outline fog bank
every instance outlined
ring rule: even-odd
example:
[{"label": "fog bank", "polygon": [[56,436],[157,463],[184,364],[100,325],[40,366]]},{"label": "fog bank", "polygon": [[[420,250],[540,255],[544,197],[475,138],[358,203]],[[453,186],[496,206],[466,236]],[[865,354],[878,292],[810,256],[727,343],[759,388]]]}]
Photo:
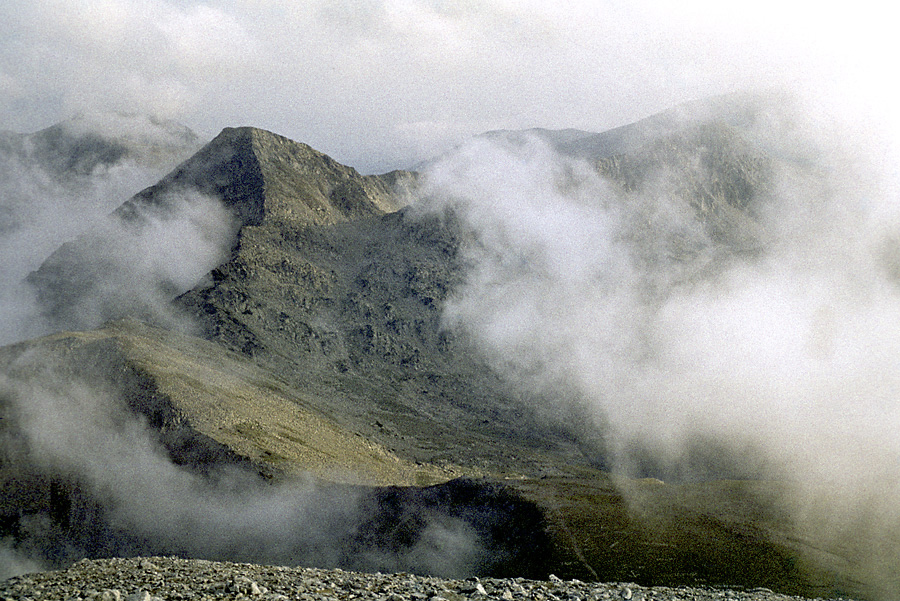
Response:
[{"label": "fog bank", "polygon": [[[0,577],[8,577],[27,570],[52,569],[81,558],[103,556],[169,555],[276,565],[305,565],[375,571],[408,571],[455,576],[468,576],[490,558],[470,523],[442,507],[428,508],[428,499],[398,499],[383,507],[373,488],[337,485],[300,477],[266,481],[251,466],[224,459],[205,468],[176,464],[145,416],[132,412],[114,382],[88,381],[52,366],[46,355],[28,351],[15,359],[0,380],[0,399],[4,416],[0,438],[7,497],[19,496],[18,520],[14,525],[15,536],[0,542]],[[49,506],[39,508],[40,499],[49,494]],[[23,484],[12,490],[17,477]],[[396,514],[400,522],[389,521]]]},{"label": "fog bank", "polygon": [[651,475],[675,481],[724,477],[771,478],[789,482],[796,493],[784,501],[799,524],[845,536],[891,536],[900,526],[898,466],[900,462],[900,329],[900,205],[880,145],[835,122],[818,123],[799,112],[788,118],[768,119],[738,131],[751,147],[771,158],[768,182],[739,213],[721,203],[708,205],[683,190],[715,185],[725,174],[702,171],[707,146],[695,147],[681,172],[665,165],[649,168],[642,186],[629,191],[601,175],[598,165],[559,155],[540,138],[476,139],[431,167],[421,205],[433,211],[455,211],[469,231],[467,282],[446,305],[445,326],[464,333],[497,370],[518,387],[541,394],[551,414],[588,416],[603,435],[616,470],[629,475]]}]

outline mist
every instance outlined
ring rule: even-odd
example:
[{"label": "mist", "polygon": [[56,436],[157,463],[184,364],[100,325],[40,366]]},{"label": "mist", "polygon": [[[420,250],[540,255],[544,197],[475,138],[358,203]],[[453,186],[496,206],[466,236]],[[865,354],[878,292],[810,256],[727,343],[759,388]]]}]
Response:
[{"label": "mist", "polygon": [[[382,570],[415,570],[434,573],[466,574],[484,558],[476,538],[465,521],[436,512],[413,543],[395,545],[389,533],[380,541],[368,521],[373,519],[370,494],[365,487],[340,486],[300,477],[267,482],[253,469],[223,460],[207,472],[174,463],[145,418],[129,410],[114,383],[88,382],[51,366],[47,357],[30,351],[17,359],[0,379],[0,398],[4,403],[3,453],[12,463],[47,476],[65,498],[57,500],[68,516],[54,522],[37,515],[19,524],[16,541],[2,541],[0,572],[4,578],[28,569],[49,569],[86,556],[125,556],[162,554],[246,562]],[[359,540],[369,536],[385,546],[359,547]],[[21,489],[23,511],[27,511],[29,492]]]},{"label": "mist", "polygon": [[[473,140],[428,168],[422,210],[454,211],[469,230],[467,281],[445,307],[444,326],[466,335],[500,375],[544,400],[542,410],[554,420],[586,419],[602,436],[611,465],[622,474],[685,482],[725,476],[778,479],[792,486],[786,503],[799,524],[832,531],[896,532],[900,421],[897,318],[900,311],[900,214],[893,175],[898,128],[892,58],[897,55],[891,8],[793,7],[763,3],[543,3],[327,2],[217,5],[189,2],[113,0],[87,9],[55,1],[19,3],[9,11],[9,35],[0,40],[1,127],[30,132],[86,110],[139,111],[179,119],[211,136],[226,126],[255,125],[301,140],[367,173],[415,165],[484,130],[541,127],[605,131],[687,100],[755,85],[822,86],[797,112],[776,116],[744,134],[777,161],[771,184],[728,241],[715,237],[665,168],[640,193],[626,193],[599,174],[596,165],[560,155],[539,139],[510,143]],[[64,178],[20,156],[0,161],[0,345],[66,329],[89,329],[128,313],[159,325],[191,331],[192,321],[172,308],[170,299],[200,282],[230,252],[235,226],[217,200],[185,191],[158,207],[138,207],[130,220],[110,215],[127,199],[166,173],[160,165],[124,159]],[[311,482],[265,487],[239,471],[207,478],[171,462],[141,419],[124,411],[119,393],[48,372],[36,383],[3,376],[2,394],[21,422],[29,461],[70,475],[105,503],[108,523],[187,553],[209,548],[228,557],[335,560],[313,548],[356,511],[353,495],[333,498]],[[369,565],[445,567],[434,556],[465,567],[480,555],[463,523],[437,520],[428,530],[431,541],[405,557],[385,556]],[[26,570],[40,556],[0,547],[0,564]],[[123,130],[123,121],[88,120],[78,131]],[[65,243],[52,262],[60,271],[27,279]],[[333,513],[311,513],[315,497],[333,505]],[[289,540],[295,522],[312,529]],[[35,523],[34,541],[47,534]]]},{"label": "mist", "polygon": [[[683,194],[686,175],[658,165],[640,189],[631,192],[601,175],[599,165],[560,155],[539,138],[476,139],[432,166],[427,175],[422,210],[456,213],[469,231],[467,280],[445,306],[444,327],[463,333],[499,373],[516,386],[542,397],[547,415],[586,417],[603,435],[614,471],[632,477],[651,476],[677,482],[733,477],[779,480],[793,491],[784,501],[799,525],[838,537],[893,536],[900,524],[896,470],[900,462],[900,338],[896,324],[900,322],[900,212],[891,167],[877,142],[838,122],[817,123],[804,108],[777,104],[741,132],[754,147],[773,157],[767,187],[722,229],[713,210]],[[689,167],[688,176],[712,184],[700,167]],[[684,164],[701,165],[702,146]]]},{"label": "mist", "polygon": [[4,224],[0,232],[0,251],[6,259],[0,265],[0,304],[3,308],[0,340],[5,343],[32,336],[42,331],[35,313],[33,294],[24,283],[27,274],[38,268],[43,261],[64,242],[71,240],[111,212],[130,195],[149,183],[153,176],[136,167],[124,166],[93,178],[83,178],[71,186],[62,183],[40,166],[14,157],[10,157],[0,163],[3,176],[0,180],[3,220]]},{"label": "mist", "polygon": [[170,194],[156,205],[129,203],[114,213],[99,220],[95,226],[75,240],[62,246],[27,280],[36,293],[42,313],[53,330],[92,329],[112,319],[131,316],[162,326],[190,331],[190,320],[177,312],[171,301],[200,282],[213,268],[225,262],[235,242],[237,230],[234,217],[219,200],[186,190]]},{"label": "mist", "polygon": [[196,145],[196,136],[186,128],[142,116],[112,113],[88,113],[32,135],[7,134],[0,146],[0,252],[4,258],[0,268],[0,345],[31,338],[59,329],[94,327],[113,316],[96,310],[100,294],[94,294],[94,310],[87,306],[69,311],[69,320],[50,319],[36,289],[26,281],[57,249],[82,237],[79,261],[96,265],[105,259],[106,278],[130,276],[130,294],[146,298],[159,314],[165,313],[162,299],[153,298],[164,279],[186,289],[206,273],[230,248],[231,220],[216,199],[201,199],[186,192],[181,200],[171,199],[172,215],[144,210],[140,226],[126,224],[112,213],[134,194],[157,181]]}]

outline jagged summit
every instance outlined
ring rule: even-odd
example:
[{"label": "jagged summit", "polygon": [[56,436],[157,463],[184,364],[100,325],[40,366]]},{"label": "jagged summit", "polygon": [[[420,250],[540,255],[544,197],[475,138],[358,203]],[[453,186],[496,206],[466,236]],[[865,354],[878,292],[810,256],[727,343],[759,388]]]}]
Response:
[{"label": "jagged summit", "polygon": [[265,219],[293,226],[336,223],[393,211],[399,207],[385,181],[376,176],[361,176],[355,169],[343,165],[306,145],[268,131],[251,127],[224,128],[225,129],[197,153],[179,166],[157,184],[141,192],[125,205],[157,202],[168,193],[189,189],[218,198],[235,214],[241,225],[261,225]]},{"label": "jagged summit", "polygon": [[[146,188],[119,207],[108,221],[57,249],[29,279],[49,320],[57,329],[95,327],[108,320],[136,313],[150,319],[152,305],[158,301],[167,302],[194,286],[202,277],[228,257],[241,239],[249,239],[245,227],[258,227],[277,237],[283,232],[295,232],[313,226],[333,225],[385,214],[397,209],[404,203],[390,192],[398,174],[387,177],[365,176],[302,143],[253,127],[228,128],[152,187]],[[140,248],[151,259],[140,262],[148,273],[135,273],[133,265],[115,259],[132,248]],[[214,247],[218,251],[206,261],[197,263],[196,256],[175,257],[179,248],[196,255],[192,236],[202,241],[204,252]],[[152,283],[152,303],[143,297],[137,305],[131,299],[135,279]],[[197,267],[189,277],[173,261]],[[153,231],[174,232],[175,239],[166,239]],[[185,223],[184,232],[172,227],[173,223]]]}]

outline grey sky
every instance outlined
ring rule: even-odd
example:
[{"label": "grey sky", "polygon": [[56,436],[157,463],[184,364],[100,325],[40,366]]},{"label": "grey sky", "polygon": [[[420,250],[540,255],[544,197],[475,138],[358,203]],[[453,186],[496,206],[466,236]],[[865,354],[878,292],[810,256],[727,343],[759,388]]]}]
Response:
[{"label": "grey sky", "polygon": [[889,27],[895,20],[890,7],[862,11],[866,3],[833,7],[800,2],[717,3],[705,1],[598,0],[563,2],[500,0],[78,0],[1,0],[5,6],[0,45],[0,128],[29,133],[83,111],[108,110],[149,113],[175,118],[209,138],[225,126],[254,125],[302,141],[366,172],[410,165],[474,133],[497,128],[570,127],[599,131],[632,121],[682,101],[757,85],[798,85],[822,98],[864,89],[855,95],[887,104],[882,74],[895,72],[884,62],[897,54]]}]

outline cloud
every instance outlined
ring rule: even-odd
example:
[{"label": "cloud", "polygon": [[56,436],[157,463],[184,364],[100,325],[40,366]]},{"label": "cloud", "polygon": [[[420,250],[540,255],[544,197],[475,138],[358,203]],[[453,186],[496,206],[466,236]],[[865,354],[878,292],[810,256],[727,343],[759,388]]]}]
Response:
[{"label": "cloud", "polygon": [[413,165],[475,133],[498,128],[576,127],[597,132],[624,124],[683,101],[745,87],[794,83],[829,91],[818,96],[840,99],[836,104],[861,108],[868,102],[884,113],[895,96],[884,82],[893,38],[883,27],[891,15],[862,10],[845,15],[836,8],[820,7],[813,14],[765,3],[739,3],[727,11],[711,3],[691,2],[676,9],[655,1],[542,3],[486,0],[450,4],[425,0],[372,0],[365,2],[240,2],[228,3],[110,0],[77,7],[54,0],[18,2],[0,47],[1,124],[13,130],[30,131],[86,109],[153,113],[175,118],[210,137],[226,126],[255,125],[304,142],[368,172]]},{"label": "cloud", "polygon": [[[173,296],[191,287],[227,256],[233,242],[232,218],[217,199],[204,198],[189,191],[165,200],[165,207],[138,207],[129,221],[111,215],[126,199],[155,182],[197,144],[192,133],[172,124],[134,115],[93,113],[80,116],[36,136],[8,136],[0,154],[0,252],[7,259],[0,264],[0,344],[40,336],[58,328],[90,328],[131,308],[143,312],[145,317],[170,324],[180,322],[168,305]],[[44,289],[28,285],[26,278],[52,256],[73,271],[43,278]],[[76,272],[88,279],[77,283]]]},{"label": "cloud", "polygon": [[754,259],[724,255],[696,213],[664,171],[658,184],[626,200],[589,164],[558,156],[538,138],[517,143],[475,139],[429,169],[423,205],[450,208],[461,215],[477,242],[467,249],[472,266],[464,289],[448,303],[445,318],[450,325],[464,328],[497,364],[547,392],[564,383],[586,396],[616,433],[630,437],[652,432],[693,435],[696,428],[714,430],[733,419],[729,432],[771,422],[777,431],[780,416],[792,423],[812,418],[822,409],[828,422],[850,400],[838,392],[847,386],[862,398],[855,411],[873,403],[898,412],[892,399],[898,387],[892,378],[896,340],[887,325],[898,317],[900,294],[896,277],[896,203],[891,189],[859,181],[873,173],[858,170],[853,155],[817,153],[821,164],[811,171],[789,167],[780,170],[771,198],[757,208]]},{"label": "cloud", "polygon": [[28,279],[38,298],[38,310],[49,322],[51,330],[78,330],[95,328],[112,319],[133,316],[162,326],[190,329],[190,321],[179,314],[170,301],[193,287],[215,267],[226,261],[234,243],[236,231],[233,215],[217,199],[204,196],[191,189],[166,195],[156,204],[132,204],[100,220],[76,239],[60,247]]},{"label": "cloud", "polygon": [[[477,139],[445,157],[427,171],[422,207],[458,214],[470,241],[462,250],[470,266],[463,286],[446,302],[445,325],[462,333],[508,382],[542,398],[547,415],[591,424],[604,435],[613,468],[632,475],[651,475],[673,480],[731,477],[773,478],[790,484],[796,494],[787,501],[799,525],[877,539],[897,530],[900,520],[894,501],[900,491],[894,474],[900,458],[900,445],[893,434],[900,426],[900,335],[900,281],[898,277],[897,192],[890,173],[879,173],[880,147],[863,157],[851,127],[837,147],[835,136],[818,137],[816,128],[796,124],[785,131],[768,127],[743,132],[775,155],[792,159],[773,163],[772,185],[753,205],[754,220],[730,223],[753,234],[752,244],[729,247],[703,222],[712,216],[677,192],[684,184],[677,171],[661,169],[648,185],[626,196],[602,178],[595,166],[557,155],[539,138],[511,140]],[[682,157],[686,166],[699,164],[700,155]],[[815,136],[797,144],[799,133]]]},{"label": "cloud", "polygon": [[38,268],[45,259],[63,243],[82,233],[101,220],[125,199],[158,176],[158,171],[127,163],[113,166],[89,179],[75,180],[66,185],[36,163],[9,155],[0,159],[0,208],[4,215],[4,226],[0,231],[0,252],[5,259],[0,266],[0,305],[3,309],[0,321],[0,342],[7,343],[47,332],[37,309],[33,291],[23,283],[27,275]]},{"label": "cloud", "polygon": [[[114,382],[87,381],[56,365],[45,352],[26,351],[11,361],[0,378],[0,400],[4,409],[4,427],[0,441],[4,456],[15,460],[4,476],[22,481],[16,490],[26,498],[17,515],[15,540],[0,540],[0,573],[7,577],[29,569],[49,569],[85,556],[125,556],[161,554],[277,565],[311,565],[364,570],[416,571],[457,577],[468,574],[488,556],[482,546],[482,537],[467,520],[423,498],[394,498],[389,509],[379,502],[399,489],[368,490],[362,487],[332,485],[305,478],[265,480],[249,468],[223,461],[201,472],[188,465],[176,465],[144,416],[130,411]],[[29,485],[50,488],[49,497],[34,494]],[[394,511],[411,519],[397,523]]]},{"label": "cloud", "polygon": [[47,109],[47,102],[37,102],[28,119],[47,125],[83,111],[119,111],[147,113],[166,117],[184,115],[186,111],[196,109],[212,84],[241,77],[253,61],[255,44],[232,15],[202,4],[183,6],[161,1],[139,3],[122,0],[109,0],[76,7],[68,3],[49,0],[38,3],[23,3],[18,9],[16,32],[2,50],[9,66],[4,76],[30,92],[28,98],[50,97],[57,99],[49,109],[56,112],[48,119],[37,112]]}]

